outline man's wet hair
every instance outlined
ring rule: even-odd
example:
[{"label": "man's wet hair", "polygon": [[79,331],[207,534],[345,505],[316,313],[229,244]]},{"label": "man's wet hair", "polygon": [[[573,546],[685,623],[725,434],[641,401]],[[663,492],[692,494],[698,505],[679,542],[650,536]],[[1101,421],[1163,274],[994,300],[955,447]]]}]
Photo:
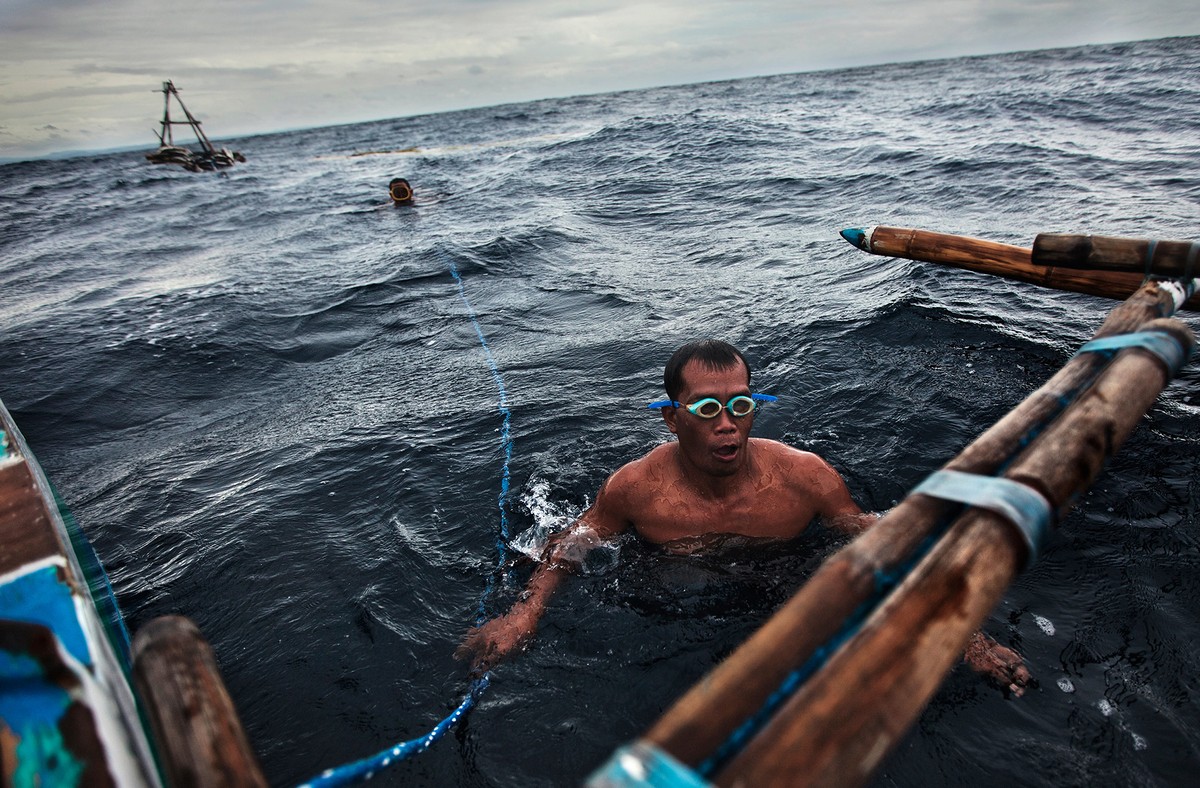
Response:
[{"label": "man's wet hair", "polygon": [[696,359],[713,370],[725,369],[734,366],[740,361],[745,367],[747,374],[747,383],[749,383],[751,370],[749,362],[739,350],[724,341],[713,339],[705,339],[687,343],[674,352],[667,362],[664,373],[664,386],[668,396],[673,400],[677,399],[683,385],[682,372],[687,363]]}]

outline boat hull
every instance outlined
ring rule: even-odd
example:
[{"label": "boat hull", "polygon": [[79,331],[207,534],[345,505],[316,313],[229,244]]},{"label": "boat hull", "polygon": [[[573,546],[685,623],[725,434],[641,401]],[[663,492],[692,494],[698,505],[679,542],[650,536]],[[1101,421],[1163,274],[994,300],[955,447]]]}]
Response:
[{"label": "boat hull", "polygon": [[4,764],[6,775],[15,784],[161,786],[158,770],[129,679],[128,638],[101,567],[90,550],[78,550],[81,535],[72,539],[72,526],[6,409],[0,404],[0,675],[6,688],[0,695],[0,745],[16,762]]}]

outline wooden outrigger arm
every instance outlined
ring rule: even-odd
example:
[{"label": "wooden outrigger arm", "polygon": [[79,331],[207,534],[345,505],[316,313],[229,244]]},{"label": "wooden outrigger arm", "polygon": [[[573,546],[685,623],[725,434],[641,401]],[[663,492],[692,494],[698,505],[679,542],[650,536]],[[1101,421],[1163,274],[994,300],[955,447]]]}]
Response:
[{"label": "wooden outrigger arm", "polygon": [[[841,234],[849,243],[872,254],[936,263],[1057,289],[1117,299],[1126,299],[1137,290],[1149,275],[1186,278],[1200,277],[1200,243],[1119,238],[1098,236],[1043,234],[1036,236],[1033,249],[969,237],[909,228],[876,226],[842,230]],[[1180,308],[1200,312],[1200,296],[1193,296]]]},{"label": "wooden outrigger arm", "polygon": [[[1186,324],[1167,318],[1192,297],[1193,282],[1147,281],[1111,313],[1094,336],[1055,375],[930,478],[964,478],[1021,489],[1044,502],[1040,526],[982,503],[966,504],[922,484],[858,538],[823,563],[811,579],[744,644],[696,684],[637,741],[621,749],[588,781],[591,786],[627,785],[624,775],[668,773],[667,784],[736,786],[855,785],[865,783],[914,722],[1013,579],[1035,553],[1040,533],[1061,518],[1092,482],[1191,353],[1196,340]],[[1029,250],[970,239],[938,245],[939,262],[973,268],[976,255],[993,262],[1031,266]],[[902,257],[923,254],[931,235],[875,227],[871,250]]]}]

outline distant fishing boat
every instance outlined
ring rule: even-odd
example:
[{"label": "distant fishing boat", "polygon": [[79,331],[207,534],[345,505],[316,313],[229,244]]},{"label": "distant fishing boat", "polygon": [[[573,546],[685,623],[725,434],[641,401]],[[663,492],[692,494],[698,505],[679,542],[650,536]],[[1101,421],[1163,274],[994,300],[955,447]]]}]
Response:
[{"label": "distant fishing boat", "polygon": [[[162,92],[164,96],[164,111],[160,129],[157,133],[160,148],[146,155],[147,160],[156,164],[177,164],[190,171],[212,170],[232,166],[236,162],[245,162],[245,158],[241,153],[223,148],[218,149],[210,141],[201,128],[201,123],[185,106],[172,80],[162,82]],[[202,149],[195,151],[181,145],[176,145],[173,136],[173,126],[191,126]],[[171,100],[173,96],[187,120],[171,120]]]}]

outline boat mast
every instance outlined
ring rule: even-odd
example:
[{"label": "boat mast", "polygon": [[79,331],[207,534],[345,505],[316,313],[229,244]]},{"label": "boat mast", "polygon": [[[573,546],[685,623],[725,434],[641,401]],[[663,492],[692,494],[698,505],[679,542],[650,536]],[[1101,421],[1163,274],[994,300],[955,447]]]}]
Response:
[{"label": "boat mast", "polygon": [[162,127],[158,135],[160,142],[160,147],[169,145],[170,146],[174,145],[170,116],[170,92],[175,89],[171,81],[163,82],[162,91],[164,95],[164,111],[163,120],[160,122]]},{"label": "boat mast", "polygon": [[[169,145],[174,145],[171,128],[174,125],[187,125],[191,126],[204,150],[211,155],[216,152],[214,147],[200,127],[202,123],[192,115],[180,97],[177,88],[173,85],[173,81],[169,80],[163,83],[163,90],[165,102],[163,125],[163,132],[160,136],[160,145],[165,135]],[[172,121],[169,114],[170,96],[174,95],[186,117],[187,121]]]}]

